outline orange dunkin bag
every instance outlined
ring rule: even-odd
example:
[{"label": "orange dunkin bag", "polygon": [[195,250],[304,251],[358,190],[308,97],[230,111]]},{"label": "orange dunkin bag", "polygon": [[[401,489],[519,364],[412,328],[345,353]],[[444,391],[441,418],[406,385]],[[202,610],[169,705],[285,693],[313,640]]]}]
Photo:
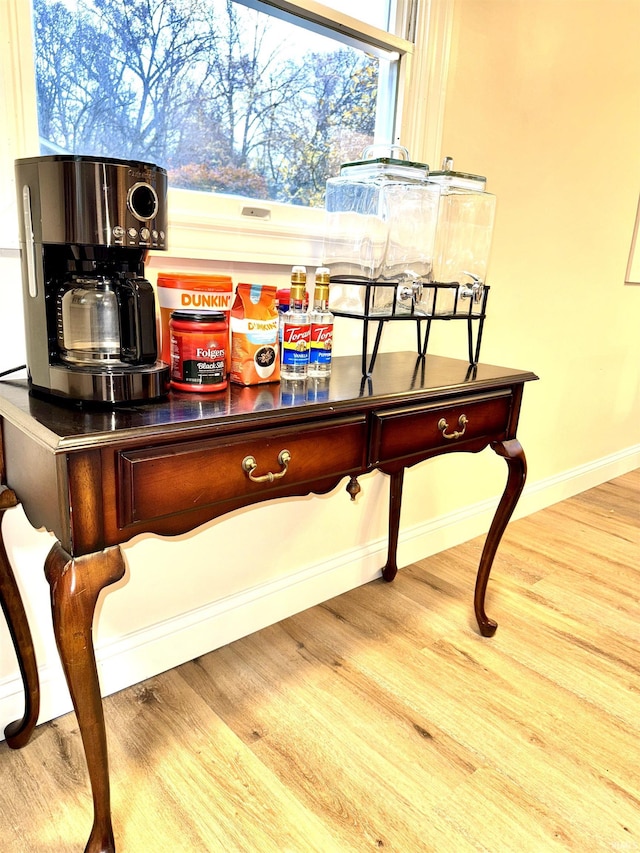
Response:
[{"label": "orange dunkin bag", "polygon": [[276,286],[240,283],[237,287],[235,300],[231,312],[230,322],[232,341],[230,378],[232,382],[243,385],[252,385],[280,381],[280,363],[278,349],[278,314],[276,304]]}]

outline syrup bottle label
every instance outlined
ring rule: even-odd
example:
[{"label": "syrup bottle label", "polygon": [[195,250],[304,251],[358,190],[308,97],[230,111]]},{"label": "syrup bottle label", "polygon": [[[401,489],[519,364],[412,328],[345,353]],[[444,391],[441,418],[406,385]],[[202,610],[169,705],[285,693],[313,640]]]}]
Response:
[{"label": "syrup bottle label", "polygon": [[282,363],[285,365],[306,365],[309,361],[310,340],[311,330],[309,324],[297,324],[285,323],[283,328],[282,351]]},{"label": "syrup bottle label", "polygon": [[313,324],[311,328],[310,350],[309,363],[328,364],[331,362],[332,350],[333,324]]}]

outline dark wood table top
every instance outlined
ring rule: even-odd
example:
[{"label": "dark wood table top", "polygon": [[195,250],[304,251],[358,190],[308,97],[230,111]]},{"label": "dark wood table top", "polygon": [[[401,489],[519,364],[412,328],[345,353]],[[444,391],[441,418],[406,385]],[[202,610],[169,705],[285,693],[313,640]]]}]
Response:
[{"label": "dark wood table top", "polygon": [[336,357],[329,380],[307,379],[306,394],[291,394],[291,384],[283,382],[247,387],[230,384],[226,391],[209,394],[172,392],[166,400],[105,409],[54,402],[29,393],[27,380],[0,380],[0,416],[28,432],[52,450],[61,452],[93,445],[103,446],[122,440],[128,432],[135,431],[137,437],[191,431],[196,438],[199,431],[234,431],[267,425],[271,421],[290,423],[334,415],[357,408],[363,410],[399,402],[437,400],[521,383],[538,378],[529,371],[483,364],[471,368],[467,361],[431,355],[422,360],[412,352],[380,353],[372,377],[362,378],[360,356]]}]

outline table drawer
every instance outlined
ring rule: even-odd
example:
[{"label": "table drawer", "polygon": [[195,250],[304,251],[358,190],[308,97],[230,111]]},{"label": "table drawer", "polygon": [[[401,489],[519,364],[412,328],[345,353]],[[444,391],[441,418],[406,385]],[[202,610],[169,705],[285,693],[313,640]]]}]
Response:
[{"label": "table drawer", "polygon": [[[367,425],[365,415],[360,415],[322,423],[304,424],[286,429],[263,430],[243,435],[169,444],[156,447],[119,452],[117,463],[118,499],[118,522],[121,527],[212,505],[228,503],[236,505],[264,500],[284,494],[305,494],[304,484],[336,478],[363,470],[365,466]],[[249,457],[253,457],[255,467],[242,464]],[[284,460],[283,451],[288,451],[289,461]]]},{"label": "table drawer", "polygon": [[374,413],[373,417],[370,460],[370,465],[374,466],[387,462],[437,454],[452,450],[479,449],[484,443],[505,437],[508,430],[512,404],[512,394],[510,389],[492,394],[478,395],[462,399],[454,404],[444,406],[437,403],[427,405],[396,409]]}]

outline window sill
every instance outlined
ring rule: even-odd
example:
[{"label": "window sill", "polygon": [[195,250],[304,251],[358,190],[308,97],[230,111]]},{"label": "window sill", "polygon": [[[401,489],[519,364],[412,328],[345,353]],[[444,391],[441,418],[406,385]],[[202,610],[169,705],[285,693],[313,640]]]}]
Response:
[{"label": "window sill", "polygon": [[[290,265],[294,257],[297,263],[317,266],[321,263],[324,222],[324,211],[231,196],[215,196],[215,206],[209,194],[171,189],[168,196],[169,220],[168,233],[170,242],[167,256],[228,262],[249,262],[259,264]],[[261,218],[242,214],[243,209],[268,209],[269,217]]]}]

